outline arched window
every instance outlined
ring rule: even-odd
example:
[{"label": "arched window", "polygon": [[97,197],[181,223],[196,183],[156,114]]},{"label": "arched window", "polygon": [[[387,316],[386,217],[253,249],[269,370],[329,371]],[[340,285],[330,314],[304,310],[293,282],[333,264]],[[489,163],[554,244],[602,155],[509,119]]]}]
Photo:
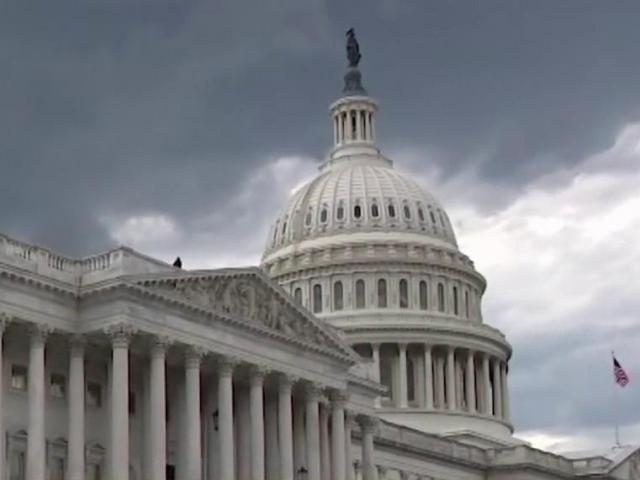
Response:
[{"label": "arched window", "polygon": [[327,221],[327,209],[325,208],[324,207],[321,211],[320,219],[321,223],[326,223]]},{"label": "arched window", "polygon": [[458,289],[455,285],[452,290],[453,290],[453,301],[454,315],[458,315],[459,313],[459,304],[458,293]]},{"label": "arched window", "polygon": [[419,286],[419,297],[420,309],[425,310],[429,309],[428,308],[428,295],[427,282],[423,280],[424,281],[420,281]]},{"label": "arched window", "polygon": [[395,218],[396,214],[395,208],[393,204],[390,203],[388,206],[388,216],[391,218]]},{"label": "arched window", "polygon": [[374,218],[378,218],[379,216],[379,209],[377,204],[375,203],[373,203],[371,207],[371,216]]},{"label": "arched window", "polygon": [[302,304],[302,289],[298,287],[298,288],[295,289],[294,294],[294,299],[297,304],[301,306]]},{"label": "arched window", "polygon": [[410,209],[408,205],[404,205],[403,209],[405,218],[408,219],[412,218],[411,217],[411,214]]},{"label": "arched window", "polygon": [[408,283],[406,279],[401,279],[399,283],[399,304],[400,308],[408,308]]},{"label": "arched window", "polygon": [[442,283],[438,283],[437,291],[438,301],[438,311],[443,312],[445,311],[445,299],[444,286]]},{"label": "arched window", "polygon": [[354,216],[356,219],[360,219],[362,215],[362,209],[360,205],[355,205],[354,208]]},{"label": "arched window", "polygon": [[282,235],[284,236],[286,232],[287,226],[287,222],[285,221],[282,226]]},{"label": "arched window", "polygon": [[378,279],[378,307],[381,308],[386,308],[387,306],[387,285],[386,280],[382,279]]},{"label": "arched window", "polygon": [[446,227],[446,226],[443,215],[441,211],[438,211],[438,213],[441,225],[443,226],[441,227]]},{"label": "arched window", "polygon": [[356,308],[361,309],[365,308],[365,283],[363,279],[357,280],[355,285],[356,295]]},{"label": "arched window", "polygon": [[418,209],[418,216],[420,221],[423,222],[424,222],[425,219],[423,210],[420,206]]},{"label": "arched window", "polygon": [[313,288],[313,311],[314,313],[318,313],[322,312],[322,287],[320,284],[316,284]]},{"label": "arched window", "polygon": [[436,224],[436,219],[433,211],[430,210],[429,212],[431,220],[434,225]]},{"label": "arched window", "polygon": [[333,288],[333,296],[334,310],[339,311],[343,309],[343,285],[341,281],[335,281]]},{"label": "arched window", "polygon": [[339,220],[343,220],[344,216],[344,207],[342,202],[340,202],[338,206],[336,214],[336,218]]},{"label": "arched window", "polygon": [[469,294],[468,290],[465,290],[465,300],[464,298],[465,306],[465,317],[468,318],[470,317],[470,311],[469,298]]},{"label": "arched window", "polygon": [[352,140],[356,140],[356,134],[357,116],[356,118],[357,113],[356,111],[352,111],[350,116],[351,118],[351,123],[352,129],[351,136]]}]

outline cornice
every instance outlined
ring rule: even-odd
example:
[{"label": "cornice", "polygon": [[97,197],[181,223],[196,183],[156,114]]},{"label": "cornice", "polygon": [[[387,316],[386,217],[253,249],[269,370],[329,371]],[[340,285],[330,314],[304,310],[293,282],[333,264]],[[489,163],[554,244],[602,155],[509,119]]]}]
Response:
[{"label": "cornice", "polygon": [[5,279],[11,282],[62,295],[78,299],[78,288],[74,285],[34,272],[26,270],[3,263],[0,266],[0,280]]}]

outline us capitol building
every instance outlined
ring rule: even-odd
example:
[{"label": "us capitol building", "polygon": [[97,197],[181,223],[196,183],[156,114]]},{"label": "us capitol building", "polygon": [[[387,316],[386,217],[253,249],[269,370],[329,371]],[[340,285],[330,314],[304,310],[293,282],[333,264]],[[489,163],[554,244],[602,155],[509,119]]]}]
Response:
[{"label": "us capitol building", "polygon": [[334,144],[316,177],[295,193],[272,226],[260,268],[184,270],[125,247],[78,260],[0,234],[0,471],[0,480],[459,480],[640,479],[640,452],[631,447],[561,456],[535,449],[513,436],[507,368],[513,350],[502,333],[484,322],[480,301],[487,284],[470,259],[459,250],[450,220],[440,203],[411,179],[397,171],[375,145],[377,104],[362,87],[359,47],[350,30],[347,45],[349,62],[342,96],[330,106]]}]

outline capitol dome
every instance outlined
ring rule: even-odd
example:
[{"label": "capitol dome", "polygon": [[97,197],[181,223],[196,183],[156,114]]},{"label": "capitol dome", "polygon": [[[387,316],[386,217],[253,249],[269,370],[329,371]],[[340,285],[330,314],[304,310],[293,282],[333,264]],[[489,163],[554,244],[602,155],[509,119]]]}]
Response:
[{"label": "capitol dome", "polygon": [[337,235],[356,233],[380,233],[382,238],[387,233],[413,235],[417,241],[455,248],[457,247],[454,233],[448,216],[437,200],[423,189],[413,180],[393,169],[392,162],[378,154],[378,156],[342,157],[340,162],[325,163],[320,167],[321,174],[298,190],[290,200],[273,226],[267,251],[269,253],[298,242]]},{"label": "capitol dome", "polygon": [[507,377],[511,348],[502,333],[484,322],[481,305],[486,282],[469,257],[459,250],[451,222],[442,205],[413,179],[395,169],[393,162],[381,153],[375,142],[375,122],[378,106],[363,88],[357,61],[348,68],[342,97],[330,106],[333,135],[333,145],[317,176],[295,192],[271,226],[261,267],[290,294],[296,302],[336,328],[362,358],[362,363],[354,373],[386,386],[387,392],[376,401],[382,419],[421,430],[487,446],[513,444]]}]

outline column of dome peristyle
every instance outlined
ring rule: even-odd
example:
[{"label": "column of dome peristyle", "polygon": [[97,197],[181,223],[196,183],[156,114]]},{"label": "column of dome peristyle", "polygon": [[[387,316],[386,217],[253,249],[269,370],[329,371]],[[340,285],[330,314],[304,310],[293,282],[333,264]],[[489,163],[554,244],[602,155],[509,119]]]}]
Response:
[{"label": "column of dome peristyle", "polygon": [[341,98],[332,104],[330,108],[333,128],[333,138],[334,146],[329,159],[336,159],[348,156],[367,155],[379,155],[379,151],[375,145],[375,114],[377,110],[377,103],[371,98],[367,96],[347,96]]}]

